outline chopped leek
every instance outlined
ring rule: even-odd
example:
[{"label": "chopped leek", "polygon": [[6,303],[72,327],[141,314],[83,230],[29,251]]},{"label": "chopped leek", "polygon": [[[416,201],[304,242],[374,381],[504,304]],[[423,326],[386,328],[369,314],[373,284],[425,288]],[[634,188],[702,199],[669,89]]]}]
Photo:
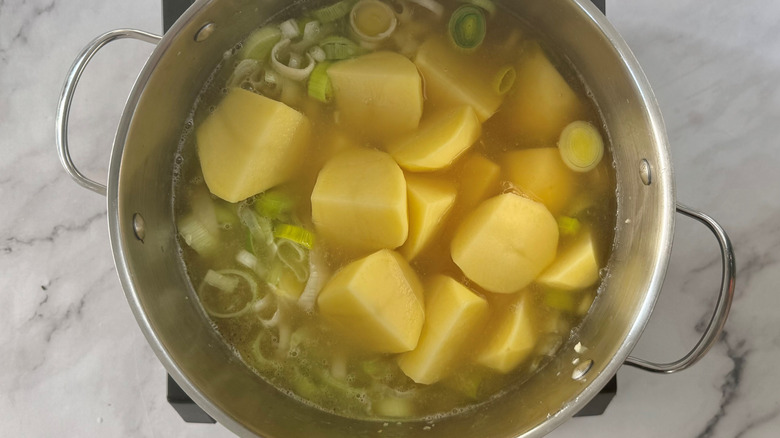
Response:
[{"label": "chopped leek", "polygon": [[352,2],[347,0],[342,0],[331,5],[312,11],[312,16],[323,23],[328,23],[339,19],[347,15],[350,11],[352,7]]},{"label": "chopped leek", "polygon": [[394,12],[390,6],[378,0],[360,0],[354,6],[350,14],[350,22],[351,28],[355,35],[362,40],[371,43],[375,43],[384,40],[392,34],[397,25],[397,20]]},{"label": "chopped leek", "polygon": [[479,47],[482,43],[486,34],[486,20],[482,9],[476,7],[471,5],[462,5],[453,12],[449,22],[449,35],[452,42],[458,47],[467,51],[472,51]]},{"label": "chopped leek", "polygon": [[293,198],[283,191],[276,189],[270,189],[261,194],[255,199],[254,206],[255,211],[262,216],[274,220],[282,220],[286,219],[293,208],[295,203]]},{"label": "chopped leek", "polygon": [[266,26],[255,31],[244,41],[242,49],[239,53],[239,57],[244,60],[251,59],[259,61],[263,61],[267,58],[275,44],[281,39],[282,33],[278,27],[272,26]]},{"label": "chopped leek", "polygon": [[181,218],[178,222],[177,226],[179,235],[181,236],[185,243],[202,256],[207,256],[219,246],[219,241],[213,234],[209,232],[203,224],[192,215]]},{"label": "chopped leek", "polygon": [[328,60],[340,60],[353,57],[362,53],[362,49],[353,41],[347,38],[339,36],[331,36],[323,39],[319,45],[324,51]]},{"label": "chopped leek", "polygon": [[506,94],[513,86],[516,78],[516,70],[511,66],[505,66],[498,71],[494,77],[492,83],[493,89],[497,94],[502,95]]},{"label": "chopped leek", "polygon": [[305,67],[297,68],[283,63],[280,58],[280,52],[287,49],[290,45],[290,39],[282,39],[274,46],[271,52],[271,62],[274,68],[278,73],[287,78],[296,81],[302,81],[306,79],[313,69],[316,63],[310,54],[306,54],[307,62]]},{"label": "chopped leek", "polygon": [[309,268],[307,259],[308,251],[304,249],[301,245],[294,243],[290,240],[280,239],[278,242],[278,251],[277,255],[279,259],[295,276],[299,282],[304,282],[308,279],[309,273]]},{"label": "chopped leek", "polygon": [[309,253],[309,276],[305,286],[298,300],[298,305],[308,312],[312,312],[316,305],[316,301],[320,291],[329,277],[329,272],[317,250]]},{"label": "chopped leek", "polygon": [[309,21],[304,25],[303,30],[303,39],[309,41],[315,41],[319,38],[321,31],[321,27],[319,21]]},{"label": "chopped leek", "polygon": [[266,217],[259,216],[248,208],[243,208],[239,210],[239,216],[243,224],[248,228],[250,236],[249,244],[249,248],[255,255],[264,260],[269,260],[275,255],[276,249],[273,236],[273,229],[271,221]]},{"label": "chopped leek", "polygon": [[294,39],[300,35],[300,29],[298,24],[294,19],[290,19],[281,23],[279,26],[280,32],[282,37],[286,39]]},{"label": "chopped leek", "polygon": [[233,292],[238,285],[239,279],[234,277],[229,277],[225,275],[220,274],[212,270],[208,270],[204,278],[204,282],[209,285],[214,287],[224,292]]},{"label": "chopped leek", "polygon": [[[240,270],[226,269],[219,271],[215,271],[209,270],[206,275],[197,292],[199,298],[202,306],[207,313],[214,317],[221,318],[232,318],[242,315],[248,311],[254,301],[258,298],[259,291],[257,281],[249,275]],[[250,297],[243,306],[236,310],[221,310],[213,309],[210,305],[211,300],[205,299],[206,286],[210,286],[228,294],[235,295],[240,279],[242,279],[248,284],[250,291]]]},{"label": "chopped leek", "polygon": [[409,1],[418,5],[428,10],[433,13],[437,17],[441,17],[445,8],[440,3],[435,0],[409,0]]},{"label": "chopped leek", "polygon": [[484,10],[488,15],[492,17],[496,11],[496,7],[494,3],[490,0],[465,0],[464,2],[475,6]]},{"label": "chopped leek", "polygon": [[581,228],[581,224],[579,220],[573,217],[565,216],[561,216],[557,218],[559,233],[562,236],[572,236],[577,234]]},{"label": "chopped leek", "polygon": [[218,224],[224,228],[230,228],[233,226],[237,225],[239,221],[235,210],[235,206],[225,201],[219,200],[215,202],[215,214]]},{"label": "chopped leek", "polygon": [[[328,58],[324,50],[319,46],[312,46],[307,52],[308,54],[312,56],[313,59],[319,63],[324,61]],[[315,71],[317,68],[317,66],[315,66]]]},{"label": "chopped leek", "polygon": [[330,79],[327,74],[327,70],[331,63],[326,61],[317,64],[310,75],[308,85],[308,95],[313,98],[321,102],[326,103],[331,101],[333,96],[333,89]]},{"label": "chopped leek", "polygon": [[243,249],[239,251],[236,257],[236,261],[242,265],[253,270],[255,270],[257,266],[257,259],[253,254],[246,250]]},{"label": "chopped leek", "polygon": [[252,59],[244,59],[238,63],[227,82],[227,87],[229,88],[242,86],[243,83],[250,80],[250,77],[262,68],[261,64],[258,60]]},{"label": "chopped leek", "polygon": [[414,411],[413,399],[392,396],[388,396],[375,401],[372,405],[373,411],[383,417],[400,418],[409,417],[413,415]]},{"label": "chopped leek", "polygon": [[566,165],[571,169],[577,172],[587,172],[595,168],[599,163],[603,157],[604,151],[604,144],[601,136],[597,129],[589,123],[584,121],[575,121],[566,126],[561,133],[558,146],[561,157]]},{"label": "chopped leek", "polygon": [[274,237],[284,239],[286,239],[303,246],[308,249],[312,248],[314,244],[314,234],[302,227],[288,224],[279,224],[274,229]]},{"label": "chopped leek", "polygon": [[479,398],[480,388],[485,377],[484,372],[475,369],[471,369],[456,373],[444,381],[444,384],[456,391],[463,394],[469,398],[475,400]]}]

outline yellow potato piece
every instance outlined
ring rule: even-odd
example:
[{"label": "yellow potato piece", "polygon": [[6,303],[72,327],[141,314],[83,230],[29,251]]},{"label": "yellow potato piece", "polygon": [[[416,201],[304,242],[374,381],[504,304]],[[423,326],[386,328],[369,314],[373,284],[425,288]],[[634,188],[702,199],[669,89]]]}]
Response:
[{"label": "yellow potato piece", "polygon": [[435,105],[444,108],[456,105],[467,105],[472,107],[481,123],[490,118],[497,110],[501,104],[504,97],[493,90],[491,72],[484,68],[477,59],[467,54],[458,52],[445,39],[436,37],[428,40],[421,45],[414,60],[424,79],[426,99]]},{"label": "yellow potato piece", "polygon": [[567,124],[578,119],[583,112],[584,108],[582,103],[566,81],[552,64],[538,44],[534,43],[527,47],[525,53],[516,69],[517,74],[514,87],[505,100],[501,115],[511,133],[527,143],[541,145],[555,144],[563,129]]},{"label": "yellow potato piece", "polygon": [[338,112],[339,122],[355,128],[371,139],[379,140],[413,130],[418,126],[422,113],[423,106],[422,81],[415,65],[407,58],[399,54],[390,52],[375,52],[356,58],[335,63],[327,70],[333,87],[333,95]]},{"label": "yellow potato piece", "polygon": [[416,347],[422,328],[425,316],[423,292],[419,279],[403,257],[394,251],[381,250],[349,264],[337,272],[323,288],[318,298],[319,313],[331,320],[341,330],[344,335],[367,350],[386,353],[398,353],[412,350]]},{"label": "yellow potato piece", "polygon": [[594,240],[590,230],[583,230],[580,236],[559,254],[554,261],[535,281],[540,284],[557,289],[568,290],[577,290],[591,286],[599,280],[599,264],[597,260]]},{"label": "yellow potato piece", "polygon": [[456,188],[450,181],[426,175],[408,174],[406,178],[409,219],[409,231],[407,240],[398,251],[408,260],[412,260],[419,254],[439,231],[446,216],[452,208],[456,198]]},{"label": "yellow potato piece", "polygon": [[391,143],[387,147],[388,151],[404,170],[421,172],[438,170],[447,167],[474,144],[481,134],[481,125],[473,109],[469,106],[464,105],[442,111],[423,121],[418,129]]},{"label": "yellow potato piece", "polygon": [[492,328],[485,337],[486,343],[476,356],[476,362],[502,373],[509,373],[531,354],[537,341],[537,335],[533,325],[532,318],[531,297],[529,291],[521,291],[517,299],[499,312],[493,323]]},{"label": "yellow potato piece", "polygon": [[569,201],[576,190],[578,182],[578,175],[566,166],[563,162],[556,147],[543,148],[523,149],[510,152],[505,155],[503,161],[503,167],[506,178],[528,195],[546,205],[553,214],[559,214]]},{"label": "yellow potato piece", "polygon": [[405,243],[408,233],[407,198],[406,184],[403,173],[394,160],[386,153],[371,149],[346,149],[327,161],[319,173],[311,196],[312,212],[312,219],[317,231],[327,240],[337,243],[348,250],[368,252],[383,248],[395,248]]},{"label": "yellow potato piece", "polygon": [[417,347],[412,351],[402,354],[398,359],[398,363],[403,372],[415,382],[423,384],[432,384],[447,376],[455,365],[464,348],[488,315],[488,302],[452,278],[442,275],[437,275],[426,284],[426,317]]},{"label": "yellow potato piece", "polygon": [[232,88],[215,109],[196,131],[197,150],[205,181],[210,191],[217,196],[229,202],[238,202],[288,180],[293,176],[309,147],[310,123],[304,115],[282,103],[239,88]]},{"label": "yellow potato piece", "polygon": [[464,211],[470,211],[480,202],[491,196],[498,194],[500,190],[500,184],[501,170],[499,165],[477,153],[473,153],[463,158],[463,164],[458,180],[460,184],[457,203],[458,207]]},{"label": "yellow potato piece", "polygon": [[490,292],[501,293],[511,293],[519,291],[528,285],[545,268],[554,260],[558,241],[558,229],[556,221],[544,205],[512,193],[506,193],[486,200],[464,219],[457,229],[451,244],[451,257],[467,277]]}]

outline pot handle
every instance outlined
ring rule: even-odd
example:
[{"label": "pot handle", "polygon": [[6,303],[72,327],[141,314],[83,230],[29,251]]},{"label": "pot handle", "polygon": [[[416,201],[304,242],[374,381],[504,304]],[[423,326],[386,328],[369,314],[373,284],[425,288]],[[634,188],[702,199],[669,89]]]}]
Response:
[{"label": "pot handle", "polygon": [[669,374],[683,370],[693,365],[704,356],[719,338],[727,319],[733,298],[735,285],[735,259],[732,244],[725,230],[713,219],[704,213],[678,203],[676,208],[679,213],[697,220],[706,226],[715,236],[719,243],[722,259],[722,274],[720,292],[714,313],[703,335],[693,349],[681,359],[668,363],[657,363],[630,356],[626,360],[626,364],[648,371]]},{"label": "pot handle", "polygon": [[130,38],[156,44],[160,41],[161,37],[157,35],[138,30],[128,29],[117,29],[105,33],[97,37],[84,48],[78,56],[69,70],[59,101],[55,123],[56,137],[56,145],[61,164],[68,174],[80,185],[101,195],[105,196],[107,192],[106,186],[87,177],[78,170],[70,157],[68,141],[68,125],[71,106],[76,87],[87,65],[95,54],[108,43],[121,39]]}]

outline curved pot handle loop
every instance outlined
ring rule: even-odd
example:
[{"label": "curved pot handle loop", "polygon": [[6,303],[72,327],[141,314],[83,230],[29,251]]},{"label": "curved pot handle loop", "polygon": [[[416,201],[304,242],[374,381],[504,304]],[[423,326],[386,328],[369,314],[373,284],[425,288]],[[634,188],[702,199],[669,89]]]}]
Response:
[{"label": "curved pot handle loop", "polygon": [[78,56],[69,70],[59,101],[55,124],[56,134],[56,144],[59,157],[62,165],[69,175],[80,185],[101,195],[106,196],[106,186],[88,178],[77,169],[70,156],[68,141],[68,127],[69,115],[75,90],[83,72],[94,55],[102,48],[109,43],[120,39],[131,38],[147,42],[155,45],[161,40],[160,36],[142,31],[130,29],[117,29],[105,33],[96,38],[85,47]]},{"label": "curved pot handle loop", "polygon": [[677,212],[697,220],[706,226],[715,236],[719,243],[722,257],[722,275],[720,292],[714,313],[702,337],[691,351],[682,358],[676,361],[668,363],[657,363],[630,356],[626,360],[626,364],[648,371],[668,374],[684,370],[697,362],[705,355],[718,339],[722,331],[728,316],[734,293],[736,268],[733,247],[725,230],[713,219],[709,216],[684,205],[677,203]]}]

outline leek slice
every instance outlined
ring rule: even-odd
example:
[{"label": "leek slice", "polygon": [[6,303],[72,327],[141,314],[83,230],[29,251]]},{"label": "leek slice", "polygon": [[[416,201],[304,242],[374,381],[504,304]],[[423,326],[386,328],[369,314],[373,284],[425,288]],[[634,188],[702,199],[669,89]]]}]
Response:
[{"label": "leek slice", "polygon": [[297,68],[284,64],[280,59],[280,52],[288,48],[291,42],[290,39],[282,39],[274,46],[271,52],[271,62],[274,68],[278,73],[287,78],[296,81],[302,81],[306,79],[314,68],[316,61],[307,52],[306,57],[308,61],[305,67]]},{"label": "leek slice", "polygon": [[502,95],[506,94],[513,86],[516,78],[516,70],[511,66],[505,66],[498,71],[495,75],[492,83],[493,89],[497,94]]},{"label": "leek slice", "polygon": [[581,228],[581,224],[579,220],[575,218],[567,216],[561,216],[557,218],[559,233],[562,236],[574,236],[579,232]]},{"label": "leek slice", "polygon": [[274,45],[281,39],[282,33],[278,27],[272,26],[267,26],[257,30],[250,34],[248,38],[244,42],[241,50],[238,55],[242,60],[251,59],[261,61],[265,60],[270,53]]},{"label": "leek slice", "polygon": [[346,0],[342,0],[331,5],[312,11],[312,16],[323,23],[327,23],[335,21],[347,15],[350,11],[352,7],[352,2]]},{"label": "leek slice", "polygon": [[275,227],[273,233],[274,237],[288,240],[300,245],[308,249],[312,248],[314,244],[314,234],[305,228],[299,226],[287,224],[280,224]]},{"label": "leek slice", "polygon": [[[240,316],[247,312],[250,308],[253,302],[258,298],[259,291],[257,281],[249,275],[239,270],[225,269],[226,270],[215,271],[209,270],[197,291],[200,302],[205,311],[211,316],[219,318],[232,318]],[[248,284],[250,291],[250,297],[243,306],[237,310],[231,311],[221,311],[210,307],[209,301],[205,299],[206,286],[211,286],[227,294],[234,294],[241,278]]]},{"label": "leek slice", "polygon": [[434,14],[437,18],[442,16],[444,8],[440,3],[435,0],[407,0],[422,7],[428,10]]},{"label": "leek slice", "polygon": [[451,41],[458,47],[467,51],[472,51],[478,48],[482,43],[486,34],[486,21],[483,10],[472,5],[462,5],[454,11],[450,19],[448,28]]},{"label": "leek slice", "polygon": [[358,47],[356,43],[347,38],[339,36],[331,36],[323,39],[319,45],[325,52],[327,60],[342,60],[356,56],[362,53],[362,49]]},{"label": "leek slice", "polygon": [[393,32],[397,25],[397,20],[394,12],[390,6],[378,0],[361,0],[354,5],[350,14],[350,23],[352,31],[362,40],[371,43],[377,43],[389,37]]},{"label": "leek slice", "polygon": [[291,196],[281,190],[275,189],[270,189],[260,195],[255,199],[254,206],[255,211],[262,216],[274,220],[282,220],[286,218],[292,210],[295,203]]},{"label": "leek slice", "polygon": [[282,37],[286,39],[292,39],[297,38],[300,34],[300,29],[298,24],[295,19],[290,19],[281,23],[279,26],[280,32]]},{"label": "leek slice", "polygon": [[211,233],[207,229],[204,225],[193,216],[187,216],[180,219],[177,224],[178,233],[187,245],[197,252],[200,256],[209,256],[219,245],[219,240]]},{"label": "leek slice", "polygon": [[562,159],[569,168],[577,172],[587,172],[595,168],[604,156],[604,144],[601,136],[597,129],[589,123],[584,121],[575,121],[566,126],[561,133],[558,144],[559,151]]},{"label": "leek slice", "polygon": [[309,77],[308,90],[308,95],[313,98],[321,102],[326,103],[331,102],[333,95],[333,89],[330,79],[327,74],[327,70],[331,63],[326,61],[317,64]]}]

